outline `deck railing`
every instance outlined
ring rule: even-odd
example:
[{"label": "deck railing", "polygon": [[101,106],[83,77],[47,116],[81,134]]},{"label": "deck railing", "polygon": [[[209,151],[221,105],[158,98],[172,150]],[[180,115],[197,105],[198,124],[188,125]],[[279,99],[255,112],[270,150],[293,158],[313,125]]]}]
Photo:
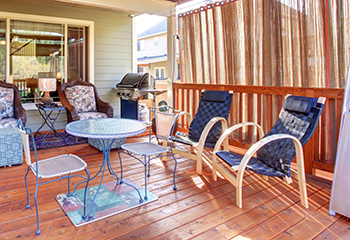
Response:
[{"label": "deck railing", "polygon": [[[200,93],[203,89],[212,90],[217,90],[234,92],[233,101],[228,123],[229,126],[242,122],[252,121],[261,125],[266,133],[271,129],[272,125],[277,121],[279,112],[282,107],[285,98],[287,94],[312,97],[326,97],[326,103],[317,128],[313,136],[304,147],[305,165],[306,172],[314,175],[316,168],[330,172],[334,172],[334,167],[340,123],[341,119],[344,89],[328,88],[309,88],[287,87],[252,86],[234,85],[191,84],[183,83],[173,83],[174,95],[174,103],[175,109],[190,112],[193,117],[196,112],[199,103]],[[230,143],[244,147],[256,141],[257,137],[257,133],[256,129],[250,128],[243,128],[230,136]]]}]

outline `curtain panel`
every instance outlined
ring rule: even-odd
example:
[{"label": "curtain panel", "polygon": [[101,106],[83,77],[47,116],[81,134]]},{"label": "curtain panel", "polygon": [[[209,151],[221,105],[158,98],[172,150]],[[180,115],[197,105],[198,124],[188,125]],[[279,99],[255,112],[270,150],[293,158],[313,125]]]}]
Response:
[{"label": "curtain panel", "polygon": [[[178,15],[178,29],[180,37],[179,47],[181,82],[186,83],[264,86],[333,88],[344,88],[345,86],[350,54],[350,0],[343,1],[335,0],[229,0],[218,2]],[[265,95],[262,100],[258,100],[256,95],[245,93],[234,95],[232,110],[233,114],[229,118],[229,125],[247,121],[260,122],[265,131],[269,131],[267,124],[269,118],[276,121],[283,102],[281,98],[273,97],[270,103]],[[325,145],[319,147],[319,153],[325,162],[334,163],[336,153],[338,132],[335,116],[340,114],[337,110],[337,105],[335,101],[328,100],[323,113],[323,117],[320,122],[319,136],[325,139]],[[182,95],[177,97],[181,106],[188,106],[182,110],[191,112],[198,104],[190,99],[198,99],[189,88]],[[257,135],[256,131],[251,134],[252,140],[248,138],[250,130],[244,129],[240,138],[250,142],[255,140]],[[272,112],[267,112],[267,104],[272,104]],[[237,139],[239,133],[235,133],[231,138]],[[246,106],[243,110],[238,106]]]},{"label": "curtain panel", "polygon": [[190,83],[252,85],[275,86],[308,87],[320,87],[343,88],[345,84],[350,47],[349,1],[323,0],[229,0],[222,2],[217,2],[179,15],[180,53],[180,60],[181,82]]}]

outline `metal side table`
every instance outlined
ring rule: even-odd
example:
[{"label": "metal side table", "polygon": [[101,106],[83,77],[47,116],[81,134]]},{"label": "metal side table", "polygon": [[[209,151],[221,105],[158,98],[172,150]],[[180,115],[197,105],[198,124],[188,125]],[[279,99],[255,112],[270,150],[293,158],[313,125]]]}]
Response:
[{"label": "metal side table", "polygon": [[[61,111],[65,109],[65,107],[57,105],[49,106],[51,107],[46,107],[42,104],[35,104],[38,109],[39,114],[40,114],[43,119],[44,120],[42,124],[38,129],[35,134],[34,137],[38,142],[39,140],[38,144],[41,144],[43,140],[47,137],[48,134],[52,131],[58,136],[62,138],[62,139],[65,144],[65,140],[62,134],[61,134],[55,129],[54,125],[59,116]],[[49,128],[49,131],[44,135],[40,133],[40,131],[46,124]],[[56,116],[53,117],[51,116],[55,110],[57,112]],[[41,139],[37,139],[37,138],[38,133],[40,135]]]}]

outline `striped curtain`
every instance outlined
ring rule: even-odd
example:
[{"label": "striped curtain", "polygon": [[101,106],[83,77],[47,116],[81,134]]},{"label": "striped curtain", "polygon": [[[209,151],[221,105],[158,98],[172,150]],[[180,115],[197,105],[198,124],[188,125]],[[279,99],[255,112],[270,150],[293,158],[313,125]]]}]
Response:
[{"label": "striped curtain", "polygon": [[274,86],[310,87],[330,87],[341,88],[345,86],[350,47],[350,24],[349,1],[329,0],[324,1],[314,0],[229,0],[224,2],[217,2],[179,15],[180,53],[180,60],[181,82],[192,83],[255,85]]},{"label": "striped curtain", "polygon": [[[350,55],[350,0],[228,0],[223,2],[218,2],[178,15],[178,21],[181,82],[185,83],[272,86],[332,88],[345,88],[346,78]],[[322,131],[326,132],[325,139],[327,147],[321,148],[322,154],[326,162],[334,163],[336,152],[337,132],[335,118],[339,113],[335,101],[327,101],[323,113]],[[258,107],[256,101],[252,101],[255,105],[242,110],[242,118],[234,113],[230,121],[230,125],[244,121],[256,121],[259,117],[258,108],[263,116],[266,115],[268,100],[264,98]],[[281,100],[273,96],[272,103],[272,121],[276,122],[281,106]],[[237,111],[242,100],[243,106],[248,106],[248,94],[244,94],[240,99],[236,94],[233,103],[232,111]],[[188,102],[198,97],[192,97],[191,92],[188,99],[178,96],[184,102],[183,106],[190,106],[186,111],[191,111],[196,107],[196,103]],[[266,120],[263,124],[263,129],[268,131]],[[245,130],[243,138],[247,135]]]}]

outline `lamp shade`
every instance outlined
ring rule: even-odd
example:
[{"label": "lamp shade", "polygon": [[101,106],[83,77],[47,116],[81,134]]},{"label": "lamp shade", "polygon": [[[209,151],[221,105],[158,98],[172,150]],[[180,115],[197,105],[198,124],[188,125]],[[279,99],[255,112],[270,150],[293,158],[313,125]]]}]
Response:
[{"label": "lamp shade", "polygon": [[39,78],[39,91],[49,92],[56,91],[56,79],[54,78]]}]

